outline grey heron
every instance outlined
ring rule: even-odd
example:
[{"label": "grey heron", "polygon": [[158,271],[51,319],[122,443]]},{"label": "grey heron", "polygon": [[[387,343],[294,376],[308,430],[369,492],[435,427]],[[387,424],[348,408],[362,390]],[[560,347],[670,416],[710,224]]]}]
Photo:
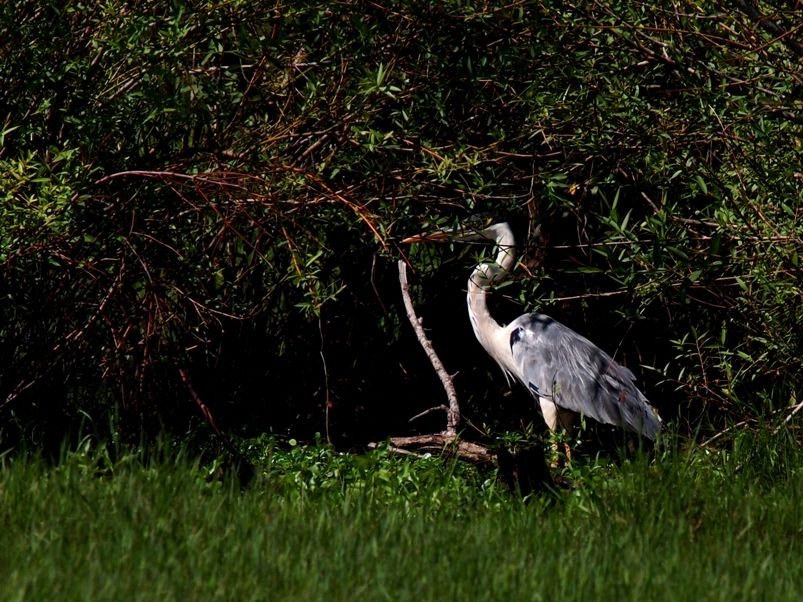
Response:
[{"label": "grey heron", "polygon": [[490,287],[508,275],[516,260],[514,235],[509,225],[503,221],[480,230],[440,230],[403,239],[404,244],[437,240],[494,242],[497,248],[495,261],[481,262],[475,267],[468,280],[467,302],[469,318],[476,338],[491,357],[499,364],[509,381],[511,376],[521,383],[538,402],[545,421],[551,431],[565,430],[571,427],[577,414],[589,417],[599,422],[622,427],[654,440],[662,424],[661,418],[635,384],[635,376],[629,369],[620,365],[591,341],[550,317],[542,314],[524,314],[506,326],[500,325],[490,314],[486,298]]}]

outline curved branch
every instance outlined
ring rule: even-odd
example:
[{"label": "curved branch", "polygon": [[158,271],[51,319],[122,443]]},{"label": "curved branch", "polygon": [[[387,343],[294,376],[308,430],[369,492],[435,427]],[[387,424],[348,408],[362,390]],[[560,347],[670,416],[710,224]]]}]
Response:
[{"label": "curved branch", "polygon": [[449,403],[446,409],[447,424],[444,434],[452,436],[456,435],[458,424],[460,420],[460,411],[452,376],[448,374],[443,364],[435,352],[431,342],[427,338],[422,325],[422,320],[417,317],[410,297],[407,279],[406,264],[402,259],[398,263],[400,285],[407,315],[421,345],[424,349],[444,387]]}]

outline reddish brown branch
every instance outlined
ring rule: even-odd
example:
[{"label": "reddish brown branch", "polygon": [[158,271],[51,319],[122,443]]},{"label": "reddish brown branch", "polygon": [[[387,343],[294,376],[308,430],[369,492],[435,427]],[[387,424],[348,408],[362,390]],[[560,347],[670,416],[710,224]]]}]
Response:
[{"label": "reddish brown branch", "polygon": [[241,454],[234,446],[225,434],[220,430],[210,409],[203,401],[192,385],[185,370],[179,367],[178,369],[179,375],[183,383],[186,387],[193,401],[197,406],[207,422],[219,438],[229,452],[233,454],[236,458],[241,458]]}]

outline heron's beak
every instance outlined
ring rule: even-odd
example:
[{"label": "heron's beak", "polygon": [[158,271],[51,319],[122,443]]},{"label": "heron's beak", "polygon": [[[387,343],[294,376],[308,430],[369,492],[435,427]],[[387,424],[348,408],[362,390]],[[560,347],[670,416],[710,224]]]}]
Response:
[{"label": "heron's beak", "polygon": [[438,230],[428,233],[422,233],[406,238],[401,241],[404,244],[410,244],[423,242],[442,241],[450,240],[453,238],[448,231]]}]

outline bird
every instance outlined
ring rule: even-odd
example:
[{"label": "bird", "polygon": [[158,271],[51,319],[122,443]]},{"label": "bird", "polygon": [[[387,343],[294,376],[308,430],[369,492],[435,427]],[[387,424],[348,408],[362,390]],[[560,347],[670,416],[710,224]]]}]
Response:
[{"label": "bird", "polygon": [[501,368],[510,384],[512,378],[525,387],[537,402],[547,427],[553,432],[566,432],[572,427],[578,415],[589,417],[598,422],[624,428],[653,441],[662,427],[662,419],[636,385],[634,374],[589,340],[551,317],[538,313],[522,315],[503,327],[490,314],[487,302],[489,289],[509,276],[516,262],[516,243],[512,229],[507,222],[500,222],[481,229],[463,228],[442,229],[405,238],[402,242],[408,244],[432,241],[480,241],[493,242],[497,249],[495,260],[479,262],[468,279],[467,298],[468,317],[477,340]]}]

